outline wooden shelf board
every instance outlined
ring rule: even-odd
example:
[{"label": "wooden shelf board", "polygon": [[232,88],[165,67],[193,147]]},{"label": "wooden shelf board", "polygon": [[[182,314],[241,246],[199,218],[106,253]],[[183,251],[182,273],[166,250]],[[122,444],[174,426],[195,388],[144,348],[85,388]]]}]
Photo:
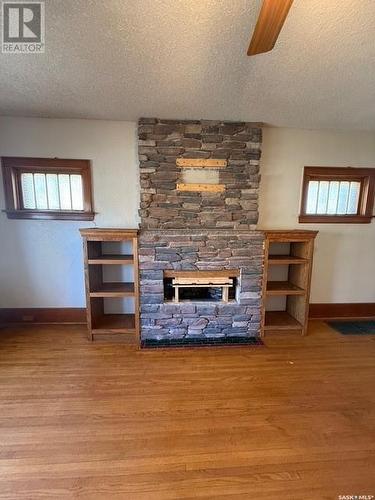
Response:
[{"label": "wooden shelf board", "polygon": [[302,330],[302,325],[286,311],[265,311],[265,322],[264,329],[267,330],[296,330],[294,329]]},{"label": "wooden shelf board", "polygon": [[109,334],[132,333],[136,333],[135,326],[135,314],[105,314],[93,320],[92,334]]},{"label": "wooden shelf board", "polygon": [[266,295],[303,295],[307,292],[301,288],[287,281],[268,281],[267,284]]},{"label": "wooden shelf board", "polygon": [[225,191],[225,185],[223,184],[204,184],[202,183],[198,184],[194,184],[178,183],[176,186],[177,191],[196,192],[216,192],[216,193]]},{"label": "wooden shelf board", "polygon": [[134,296],[134,283],[116,282],[104,282],[99,287],[94,290],[90,291],[90,297],[119,297]]},{"label": "wooden shelf board", "polygon": [[124,255],[116,254],[104,254],[100,256],[93,258],[89,258],[88,261],[89,264],[128,264],[130,265],[134,263],[133,255],[129,255],[123,254]]},{"label": "wooden shelf board", "polygon": [[273,265],[300,264],[304,264],[308,262],[308,259],[307,259],[300,257],[288,255],[269,255],[268,258],[268,263]]},{"label": "wooden shelf board", "polygon": [[283,242],[287,243],[298,242],[308,242],[314,239],[318,233],[318,231],[304,230],[263,230],[260,228],[261,231],[265,233],[266,237],[269,242],[275,242],[279,243]]},{"label": "wooden shelf board", "polygon": [[177,158],[176,161],[176,165],[180,167],[193,168],[213,168],[215,169],[224,168],[227,166],[228,160],[224,159],[206,159],[184,158]]}]

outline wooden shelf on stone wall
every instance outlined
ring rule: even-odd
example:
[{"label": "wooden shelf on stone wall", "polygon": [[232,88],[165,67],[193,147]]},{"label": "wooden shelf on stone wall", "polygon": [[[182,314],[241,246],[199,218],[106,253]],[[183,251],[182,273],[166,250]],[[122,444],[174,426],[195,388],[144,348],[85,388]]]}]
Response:
[{"label": "wooden shelf on stone wall", "polygon": [[176,158],[176,166],[183,168],[208,168],[217,169],[226,168],[228,161],[225,159],[207,159],[185,158]]},{"label": "wooden shelf on stone wall", "polygon": [[229,269],[225,270],[219,270],[197,271],[164,270],[164,277],[167,278],[178,278],[176,277],[182,278],[186,277],[187,278],[199,278],[203,277],[210,278],[233,277],[239,277],[240,273],[239,269]]},{"label": "wooden shelf on stone wall", "polygon": [[[265,230],[265,258],[264,265],[261,322],[261,335],[264,336],[266,331],[299,331],[304,335],[307,331],[309,302],[314,242],[318,231],[292,230]],[[273,296],[285,297],[285,309],[279,311],[267,310],[267,299]],[[271,271],[271,266],[286,266],[287,280],[277,281],[270,279]],[[285,254],[279,251],[281,247],[285,250]]]},{"label": "wooden shelf on stone wall", "polygon": [[190,184],[178,183],[176,187],[178,191],[195,192],[208,192],[217,193],[224,192],[225,190],[225,185],[223,184]]},{"label": "wooden shelf on stone wall", "polygon": [[[132,343],[139,345],[139,293],[138,270],[138,231],[130,229],[111,229],[91,228],[79,230],[83,238],[84,252],[84,259],[88,336],[90,340],[94,340],[96,335],[99,338],[119,338],[124,335],[131,339]],[[103,279],[105,275],[105,267],[113,265],[133,267],[134,280],[130,282],[107,281]],[[123,298],[133,300],[134,312],[129,312],[124,311],[118,314],[106,313],[107,301],[115,301]],[[114,254],[105,252],[105,245],[110,245],[112,251],[113,247],[117,247]],[[122,253],[121,247],[125,244],[131,248],[131,253]],[[112,312],[113,304],[109,308]]]}]

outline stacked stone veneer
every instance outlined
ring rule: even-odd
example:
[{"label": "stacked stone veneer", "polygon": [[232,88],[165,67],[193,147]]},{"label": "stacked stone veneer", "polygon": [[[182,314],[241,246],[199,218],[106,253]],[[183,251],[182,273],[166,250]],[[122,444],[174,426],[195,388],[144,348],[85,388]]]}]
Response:
[{"label": "stacked stone veneer", "polygon": [[[141,198],[141,207],[140,212],[142,228],[232,228],[249,229],[254,228],[258,218],[259,163],[261,150],[262,129],[251,123],[210,121],[183,121],[159,120],[152,118],[143,118],[138,122]],[[176,184],[182,182],[183,169],[176,166],[176,158],[202,158],[227,159],[227,167],[219,170],[219,183],[227,187],[223,193],[182,192],[176,189]]]},{"label": "stacked stone veneer", "polygon": [[[263,266],[263,233],[255,230],[258,217],[259,164],[261,143],[261,129],[253,124],[215,121],[177,121],[146,118],[140,120],[138,129],[141,191],[141,230],[139,240],[140,293],[141,311],[141,340],[154,339],[166,340],[176,338],[217,338],[233,336],[251,337],[259,335],[260,323],[261,288]],[[227,303],[203,301],[174,303],[164,300],[163,274],[165,270],[203,271],[235,269],[240,270],[238,300]],[[226,185],[224,193],[177,192],[177,183],[182,182],[182,169],[176,166],[176,159],[181,158],[207,158],[228,159],[227,167],[219,171],[219,183]]]},{"label": "stacked stone veneer", "polygon": [[[263,260],[263,233],[256,231],[191,230],[187,232],[180,230],[171,230],[167,231],[142,231],[140,237],[140,245],[141,321],[143,339],[179,338],[189,336],[217,337],[234,336],[255,336],[259,333],[260,319],[260,294]],[[203,270],[221,270],[240,269],[239,288],[239,302],[182,302],[178,304],[164,302],[163,277],[163,270]]]}]

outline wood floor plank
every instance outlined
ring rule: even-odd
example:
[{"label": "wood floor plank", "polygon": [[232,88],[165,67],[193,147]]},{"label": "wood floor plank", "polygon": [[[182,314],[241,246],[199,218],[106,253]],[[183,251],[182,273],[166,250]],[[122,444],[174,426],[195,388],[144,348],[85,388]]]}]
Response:
[{"label": "wood floor plank", "polygon": [[263,348],[228,348],[138,351],[135,346],[106,343],[88,344],[83,326],[35,326],[0,329],[0,499],[119,499],[123,500],[216,499],[335,499],[344,494],[375,495],[375,370],[374,366],[375,340],[372,336],[355,337],[341,336],[322,322],[310,322],[309,335],[303,337],[291,332],[270,333]]}]

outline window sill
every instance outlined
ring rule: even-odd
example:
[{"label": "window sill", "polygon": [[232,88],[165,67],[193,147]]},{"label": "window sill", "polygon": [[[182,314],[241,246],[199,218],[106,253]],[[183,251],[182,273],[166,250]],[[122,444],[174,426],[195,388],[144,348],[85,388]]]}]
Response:
[{"label": "window sill", "polygon": [[371,223],[373,216],[361,215],[343,215],[337,216],[333,215],[299,215],[299,223],[329,223],[334,224],[341,223],[354,224],[358,224]]},{"label": "window sill", "polygon": [[57,211],[45,210],[47,211],[39,210],[3,210],[7,215],[8,219],[17,219],[40,220],[54,220],[89,221],[94,220],[95,214],[94,212],[70,211]]}]

